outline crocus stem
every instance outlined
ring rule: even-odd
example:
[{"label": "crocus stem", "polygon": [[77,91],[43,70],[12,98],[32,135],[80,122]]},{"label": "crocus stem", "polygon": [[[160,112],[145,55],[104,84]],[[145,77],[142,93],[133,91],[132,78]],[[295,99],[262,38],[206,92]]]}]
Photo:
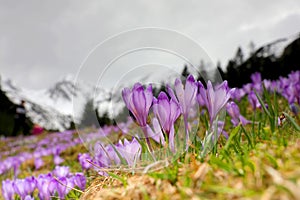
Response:
[{"label": "crocus stem", "polygon": [[188,148],[189,140],[189,136],[188,123],[187,118],[188,120],[187,116],[184,116],[184,120],[186,135],[185,139],[186,147],[186,151]]},{"label": "crocus stem", "polygon": [[175,153],[175,149],[174,138],[175,136],[174,135],[175,133],[174,126],[172,126],[169,134],[169,145],[172,152]]},{"label": "crocus stem", "polygon": [[146,140],[150,153],[154,152],[153,151],[150,141],[149,137],[148,130],[147,126],[143,126],[145,127],[141,127],[146,138]]}]

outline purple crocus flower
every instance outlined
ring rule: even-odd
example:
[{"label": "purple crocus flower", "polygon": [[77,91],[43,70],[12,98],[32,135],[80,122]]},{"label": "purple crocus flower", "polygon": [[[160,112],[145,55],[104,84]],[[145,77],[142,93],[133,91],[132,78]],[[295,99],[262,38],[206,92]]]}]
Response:
[{"label": "purple crocus flower", "polygon": [[235,88],[229,90],[227,81],[225,81],[214,89],[211,82],[209,80],[207,84],[207,88],[206,91],[204,87],[199,81],[199,94],[204,101],[206,105],[210,118],[210,124],[212,125],[213,122],[217,115],[220,111],[226,104],[235,90]]},{"label": "purple crocus flower", "polygon": [[92,160],[89,154],[88,153],[80,154],[82,153],[78,154],[78,160],[81,165],[83,170],[84,170],[88,169],[92,167],[92,164],[89,162],[87,162]]},{"label": "purple crocus flower", "polygon": [[296,71],[289,74],[288,78],[284,78],[280,77],[279,84],[279,89],[282,95],[288,100],[289,104],[297,103],[300,104],[300,71]]},{"label": "purple crocus flower", "polygon": [[269,80],[265,80],[267,79],[263,80],[263,83],[266,89],[266,90],[271,91],[272,91],[271,84],[272,86],[272,82]]},{"label": "purple crocus flower", "polygon": [[62,158],[58,155],[54,155],[53,161],[55,165],[59,165],[60,164],[65,161],[64,160],[63,158]]},{"label": "purple crocus flower", "polygon": [[73,184],[79,187],[79,189],[84,190],[86,185],[86,179],[83,173],[76,173],[72,178]]},{"label": "purple crocus flower", "polygon": [[242,123],[242,125],[245,125],[251,122],[249,121],[243,117],[240,113],[240,112],[239,108],[235,102],[228,102],[226,106],[227,111],[228,113],[231,117],[231,121],[234,126],[236,126],[240,123]]},{"label": "purple crocus flower", "polygon": [[68,187],[74,187],[74,185],[73,180],[69,179],[65,177],[60,177],[56,179],[54,178],[52,178],[48,183],[48,191],[51,195],[55,195],[55,193],[57,193],[59,198],[62,199],[68,194],[71,189],[71,188]]},{"label": "purple crocus flower", "polygon": [[69,175],[70,171],[69,172],[69,167],[67,166],[56,166],[54,170],[53,171],[53,175],[57,177],[65,177]]},{"label": "purple crocus flower", "polygon": [[[197,101],[200,107],[206,106],[206,101],[205,96],[203,97],[199,92],[196,97],[197,99]],[[199,85],[199,87],[201,87],[205,90],[203,85],[202,84],[201,82]],[[200,92],[200,89],[199,90]]]},{"label": "purple crocus flower", "polygon": [[296,115],[298,115],[299,111],[299,106],[298,106],[294,103],[292,104],[290,104],[290,108],[292,112]]},{"label": "purple crocus flower", "polygon": [[250,83],[243,85],[243,89],[245,92],[245,93],[249,94],[252,90],[252,84]]},{"label": "purple crocus flower", "polygon": [[255,83],[260,83],[262,81],[261,74],[258,72],[256,72],[252,74],[251,77],[252,83],[257,84]]},{"label": "purple crocus flower", "polygon": [[278,91],[279,89],[279,81],[271,81],[270,90],[274,92],[274,91]]},{"label": "purple crocus flower", "polygon": [[289,86],[290,82],[290,80],[286,78],[282,77],[279,77],[279,86],[282,90],[283,89]]},{"label": "purple crocus flower", "polygon": [[34,200],[34,198],[32,196],[28,195],[23,199],[26,200]]},{"label": "purple crocus flower", "polygon": [[252,84],[252,88],[259,93],[261,93],[263,90],[262,85],[262,81],[261,74],[258,72],[255,73],[251,75]]},{"label": "purple crocus flower", "polygon": [[58,197],[62,199],[67,195],[70,190],[68,187],[65,186],[68,185],[68,181],[66,177],[61,177],[57,180],[61,181],[59,183],[56,179],[55,181],[57,181],[56,186],[56,190],[58,194]]},{"label": "purple crocus flower", "polygon": [[7,179],[7,180],[2,181],[2,194],[5,200],[9,200],[13,199],[13,194],[14,196],[15,192],[13,185],[13,181]]},{"label": "purple crocus flower", "polygon": [[246,92],[242,89],[237,88],[232,94],[231,98],[235,100],[240,101],[246,94]]},{"label": "purple crocus flower", "polygon": [[153,101],[153,111],[157,118],[158,118],[162,128],[164,132],[168,135],[169,139],[170,147],[173,151],[175,151],[174,144],[174,133],[175,135],[174,124],[175,122],[180,115],[180,106],[178,102],[176,100],[172,99],[169,100],[168,96],[164,92],[160,92],[158,99],[154,98]]},{"label": "purple crocus flower", "polygon": [[134,116],[139,126],[144,127],[147,125],[147,119],[150,108],[152,104],[153,95],[152,92],[152,85],[149,85],[147,89],[145,91],[144,88],[140,83],[136,83],[131,91],[129,88],[124,88],[122,92],[122,96],[126,106]]},{"label": "purple crocus flower", "polygon": [[175,95],[172,89],[171,89],[169,85],[167,85],[167,91],[171,98],[172,99],[176,101],[180,106],[181,112],[183,115],[185,125],[186,135],[186,145],[188,145],[189,138],[188,121],[189,113],[193,106],[195,105],[196,101],[197,89],[198,91],[197,83],[192,75],[189,75],[186,80],[185,86],[184,87],[180,79],[178,77],[175,81],[175,87],[176,97]]},{"label": "purple crocus flower", "polygon": [[178,77],[175,81],[175,87],[176,97],[172,89],[167,85],[167,87],[168,93],[173,100],[177,101],[180,106],[181,111],[183,115],[188,116],[188,114],[190,110],[195,103],[196,101],[197,87],[197,83],[192,75],[189,75],[186,80],[186,82],[185,86],[184,86],[179,78]]},{"label": "purple crocus flower", "polygon": [[33,177],[29,177],[25,178],[25,185],[26,183],[25,188],[25,190],[28,191],[28,194],[34,193],[32,192],[35,190],[37,182],[36,178],[32,176]]},{"label": "purple crocus flower", "polygon": [[16,179],[13,183],[13,187],[15,191],[21,198],[22,199],[24,199],[29,193],[29,191],[25,190],[28,188],[26,187],[27,181],[26,183],[24,179]]},{"label": "purple crocus flower", "polygon": [[292,72],[288,75],[288,79],[289,78],[291,82],[295,83],[299,83],[300,81],[300,71],[294,71],[296,72]]},{"label": "purple crocus flower", "polygon": [[300,85],[292,84],[291,84],[283,90],[282,95],[288,100],[289,104],[293,104],[293,103],[297,102],[297,98],[299,94],[300,90]]},{"label": "purple crocus flower", "polygon": [[[121,163],[121,161],[115,150],[112,145],[113,145],[112,143],[111,145],[107,145],[105,148],[105,154],[107,158],[107,160],[109,160],[110,165],[112,164],[120,165]],[[107,166],[108,168],[109,166],[109,165]]]},{"label": "purple crocus flower", "polygon": [[41,168],[44,164],[44,163],[41,157],[36,158],[34,159],[35,169],[37,169],[37,170]]},{"label": "purple crocus flower", "polygon": [[261,106],[257,98],[256,94],[252,91],[248,94],[248,100],[254,110],[257,108],[260,108]]},{"label": "purple crocus flower", "polygon": [[51,196],[54,196],[57,191],[57,184],[58,184],[57,180],[52,177],[51,178],[50,180],[49,178],[48,187],[48,191]]},{"label": "purple crocus flower", "polygon": [[151,145],[149,137],[147,120],[150,108],[152,104],[153,96],[152,90],[152,86],[151,83],[145,91],[144,88],[140,83],[136,83],[131,91],[129,88],[124,88],[122,91],[122,96],[126,106],[133,115],[138,125],[141,127],[146,138],[147,143],[150,150],[151,152],[152,150]]},{"label": "purple crocus flower", "polygon": [[94,163],[100,167],[108,167],[112,165],[112,164],[119,165],[120,165],[121,162],[116,152],[112,146],[112,145],[103,146],[99,141],[95,146],[94,149],[95,156],[94,157],[93,163]]},{"label": "purple crocus flower", "polygon": [[116,146],[116,148],[120,153],[122,156],[126,161],[128,165],[132,167],[134,165],[134,161],[140,157],[142,148],[138,141],[134,138],[130,143],[126,138],[123,143],[120,140],[119,142]]},{"label": "purple crocus flower", "polygon": [[51,199],[50,194],[53,195],[52,191],[48,188],[50,183],[53,178],[51,174],[46,174],[48,175],[39,175],[39,177],[37,179],[37,187],[39,191],[38,195],[40,199],[46,200],[50,200]]}]

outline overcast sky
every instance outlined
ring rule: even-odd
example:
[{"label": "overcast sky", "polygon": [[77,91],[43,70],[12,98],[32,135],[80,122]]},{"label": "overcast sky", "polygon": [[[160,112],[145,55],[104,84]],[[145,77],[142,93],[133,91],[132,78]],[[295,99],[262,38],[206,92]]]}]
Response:
[{"label": "overcast sky", "polygon": [[33,0],[19,1],[8,1],[0,0],[0,74],[12,79],[19,85],[27,88],[38,89],[48,87],[66,74],[76,74],[80,65],[94,47],[102,41],[115,34],[128,30],[140,27],[160,27],[177,31],[192,38],[202,47],[213,62],[221,61],[223,65],[232,57],[240,44],[246,52],[250,41],[254,42],[258,46],[276,39],[300,32],[300,0],[228,0],[222,1],[216,0],[204,1],[200,0],[180,1],[171,0],[167,1],[158,0],[118,1],[111,0],[67,1],[55,0],[43,1]]}]

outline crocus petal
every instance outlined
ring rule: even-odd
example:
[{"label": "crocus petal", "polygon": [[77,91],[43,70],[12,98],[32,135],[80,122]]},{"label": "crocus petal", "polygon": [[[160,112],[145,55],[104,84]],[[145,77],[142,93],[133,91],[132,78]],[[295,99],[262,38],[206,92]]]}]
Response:
[{"label": "crocus petal", "polygon": [[208,81],[207,88],[207,94],[208,104],[207,106],[209,107],[207,107],[210,114],[210,118],[212,122],[213,117],[214,119],[215,113],[214,107],[215,99],[213,87],[210,81]]},{"label": "crocus petal", "polygon": [[161,130],[161,127],[160,126],[157,118],[154,118],[152,122],[154,130],[154,136],[151,137],[157,142],[163,144],[161,145],[165,145],[165,139]]},{"label": "crocus petal", "polygon": [[65,177],[61,177],[60,179],[59,177],[59,181],[63,184],[57,184],[57,190],[59,198],[64,198],[67,193],[67,187],[64,185],[67,185],[67,178]]},{"label": "crocus petal", "polygon": [[178,103],[179,103],[177,97],[176,97],[174,92],[172,88],[167,84],[167,86],[166,84],[167,92],[171,98],[172,99],[176,101]]},{"label": "crocus petal", "polygon": [[175,90],[178,101],[180,102],[182,112],[183,114],[185,110],[184,109],[185,105],[184,96],[184,90],[183,85],[180,79],[177,78],[175,81]]},{"label": "crocus petal", "polygon": [[162,139],[161,140],[162,134],[159,123],[158,122],[157,118],[154,118],[152,121],[153,126],[154,130],[154,132],[149,125],[146,126],[149,139],[150,138],[151,138],[158,143],[160,143]]},{"label": "crocus petal", "polygon": [[68,166],[56,166],[54,170],[53,169],[53,174],[58,177],[64,177],[69,175],[70,171]]},{"label": "crocus petal", "polygon": [[129,110],[130,109],[131,111],[131,107],[132,103],[130,103],[131,99],[131,92],[129,88],[124,88],[122,91],[122,96],[125,103]]},{"label": "crocus petal", "polygon": [[[214,89],[211,82],[209,80],[207,84],[206,96],[207,102],[206,100],[206,105],[209,113],[210,119],[210,123],[212,126],[213,121],[216,117],[217,115],[220,111],[226,104],[231,97],[235,90],[234,88],[228,91],[228,86],[227,81],[225,81]],[[205,97],[205,93],[204,89],[200,84],[199,90],[199,94],[204,97]]]},{"label": "crocus petal", "polygon": [[25,180],[23,179],[16,179],[13,183],[13,187],[17,194],[19,194],[22,199],[24,199],[27,194],[28,194],[28,191],[25,190]]},{"label": "crocus petal", "polygon": [[158,108],[157,113],[155,113],[159,119],[160,122],[163,128],[169,132],[169,119],[171,110],[170,109],[170,105],[168,97],[164,92],[162,92],[159,94],[157,108]]},{"label": "crocus petal", "polygon": [[190,74],[186,80],[184,95],[184,101],[186,106],[185,110],[186,108],[185,112],[189,112],[189,108],[194,105],[197,92],[198,88],[197,87],[197,83],[195,81],[193,76],[191,75]]},{"label": "crocus petal", "polygon": [[143,88],[139,88],[135,90],[134,90],[132,95],[132,99],[134,106],[133,113],[140,126],[145,126],[146,124],[146,116],[145,118],[146,112],[146,102],[144,90]]},{"label": "crocus petal", "polygon": [[244,125],[251,123],[250,122],[250,121],[246,119],[246,118],[241,115],[240,114],[239,119],[243,126]]},{"label": "crocus petal", "polygon": [[74,185],[78,186],[81,190],[84,190],[85,188],[86,183],[86,179],[84,175],[81,173],[76,173],[76,174],[73,179]]},{"label": "crocus petal", "polygon": [[2,181],[2,194],[5,200],[11,200],[13,195],[14,195],[15,191],[13,186],[13,182],[10,180],[4,180],[6,181]]},{"label": "crocus petal", "polygon": [[253,83],[260,83],[262,79],[261,78],[261,74],[258,72],[255,73],[251,75],[251,79]]},{"label": "crocus petal", "polygon": [[175,122],[180,115],[180,108],[179,104],[174,100],[172,98],[170,101],[170,112],[169,117],[170,115],[170,120],[173,124]]},{"label": "crocus petal", "polygon": [[146,107],[146,111],[149,111],[150,107],[151,107],[153,98],[152,86],[151,83],[145,91],[145,95]]},{"label": "crocus petal", "polygon": [[229,115],[233,118],[238,118],[240,114],[240,112],[238,106],[233,102],[228,102],[226,108]]},{"label": "crocus petal", "polygon": [[202,83],[200,82],[198,82],[198,90],[199,92],[197,96],[197,99],[200,106],[207,106],[208,108],[208,103],[207,94],[205,89]]},{"label": "crocus petal", "polygon": [[26,200],[34,200],[34,198],[29,195],[28,195],[23,199]]},{"label": "crocus petal", "polygon": [[136,139],[134,139],[130,142],[125,139],[123,143],[121,141],[117,147],[116,148],[119,152],[124,158],[129,166],[133,166],[134,165],[134,161],[140,156],[141,151],[141,147],[139,143]]}]

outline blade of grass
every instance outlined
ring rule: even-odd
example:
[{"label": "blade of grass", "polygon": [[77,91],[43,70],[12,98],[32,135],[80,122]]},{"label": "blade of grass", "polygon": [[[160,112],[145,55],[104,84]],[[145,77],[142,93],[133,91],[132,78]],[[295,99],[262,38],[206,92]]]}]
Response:
[{"label": "blade of grass", "polygon": [[257,92],[255,90],[255,95],[256,95],[261,105],[261,106],[266,114],[267,114],[269,118],[273,118],[272,117],[270,113],[266,107],[263,101]]},{"label": "blade of grass", "polygon": [[249,134],[243,126],[241,126],[242,129],[247,139],[249,144],[251,147],[252,149],[253,147],[253,146],[250,135]]},{"label": "blade of grass", "polygon": [[[144,154],[149,155],[151,155],[149,157],[152,158],[152,161],[156,161],[156,160],[148,147],[148,145],[144,142],[139,139],[140,138],[135,137],[136,139],[142,147],[142,149],[146,150],[145,151]],[[142,153],[143,155],[143,150]],[[148,158],[148,156],[146,157]]]},{"label": "blade of grass", "polygon": [[293,118],[294,117],[292,117],[288,114],[285,112],[283,112],[284,114],[292,124],[297,131],[300,131],[300,127]]},{"label": "blade of grass", "polygon": [[126,180],[126,179],[123,178],[114,173],[110,172],[107,172],[109,176],[110,176],[115,179],[121,181],[125,188],[127,186],[128,184]]},{"label": "blade of grass", "polygon": [[240,125],[239,125],[235,127],[231,132],[227,141],[225,145],[224,150],[228,150],[229,146],[230,146],[231,142],[235,136],[236,136],[240,129]]}]

